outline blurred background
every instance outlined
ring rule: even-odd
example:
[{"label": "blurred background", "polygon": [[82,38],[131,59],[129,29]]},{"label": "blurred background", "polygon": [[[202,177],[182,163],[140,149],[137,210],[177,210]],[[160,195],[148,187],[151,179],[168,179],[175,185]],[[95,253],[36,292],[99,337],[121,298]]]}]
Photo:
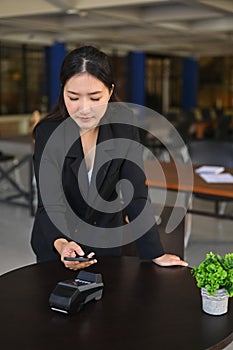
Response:
[{"label": "blurred background", "polygon": [[[233,0],[32,0],[17,1],[13,0],[1,0],[0,5],[0,209],[0,274],[36,261],[30,246],[30,237],[36,200],[31,158],[33,147],[31,135],[32,128],[55,102],[60,89],[59,78],[60,65],[66,53],[75,48],[84,45],[93,45],[110,55],[115,76],[117,94],[122,101],[133,103],[148,107],[164,116],[178,131],[186,144],[198,140],[217,141],[220,149],[226,141],[232,146],[233,140]],[[191,266],[197,265],[210,250],[223,254],[233,251],[232,220],[215,217],[188,214],[187,218],[190,237],[185,247],[185,258]],[[161,161],[170,162],[171,158],[157,140],[145,137],[145,144]],[[192,200],[192,207],[214,212],[214,201],[205,201],[194,196]],[[229,201],[219,208],[221,214],[233,215],[233,201]],[[152,202],[159,202],[160,190],[152,189],[151,194]],[[167,205],[173,205],[175,193],[168,191]],[[182,150],[179,149],[182,162],[186,162]]]},{"label": "blurred background", "polygon": [[190,121],[197,122],[192,131],[199,137],[217,136],[217,127],[225,116],[232,117],[233,97],[233,2],[229,0],[165,0],[161,1],[125,0],[37,0],[20,3],[10,0],[2,0],[0,6],[0,116],[1,126],[0,137],[9,134],[28,132],[28,118],[34,110],[38,110],[43,114],[52,106],[56,99],[59,89],[58,73],[62,59],[69,50],[84,44],[92,44],[103,50],[111,56],[115,75],[117,93],[123,101],[136,103],[149,107],[166,116],[169,120],[173,121],[182,116]]}]

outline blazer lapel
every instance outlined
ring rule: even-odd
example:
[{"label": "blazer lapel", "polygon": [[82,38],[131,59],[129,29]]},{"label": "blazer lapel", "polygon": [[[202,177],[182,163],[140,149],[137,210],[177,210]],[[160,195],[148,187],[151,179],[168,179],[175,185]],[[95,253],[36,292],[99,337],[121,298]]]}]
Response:
[{"label": "blazer lapel", "polygon": [[65,145],[67,153],[66,157],[71,158],[71,164],[70,166],[72,171],[77,179],[79,186],[80,191],[84,199],[87,200],[89,188],[89,186],[85,161],[80,136],[79,129],[76,123],[70,118],[70,119],[65,126]]},{"label": "blazer lapel", "polygon": [[[100,126],[99,133],[96,150],[94,165],[91,181],[89,186],[88,197],[88,202],[93,209],[94,204],[97,204],[99,196],[99,192],[105,180],[109,170],[111,163],[114,158],[115,150],[115,142],[112,133],[111,127],[108,123]],[[92,212],[87,213],[90,215]]]},{"label": "blazer lapel", "polygon": [[87,171],[84,158],[82,155],[82,149],[80,139],[79,142],[80,145],[77,145],[80,150],[80,153],[76,158],[71,165],[71,168],[74,174],[78,181],[80,191],[84,199],[87,200],[89,191],[89,186],[87,174]]}]

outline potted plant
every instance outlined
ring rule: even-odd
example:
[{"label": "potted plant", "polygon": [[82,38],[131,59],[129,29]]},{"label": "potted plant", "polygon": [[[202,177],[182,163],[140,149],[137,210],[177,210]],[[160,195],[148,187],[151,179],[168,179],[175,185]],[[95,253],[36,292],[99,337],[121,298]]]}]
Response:
[{"label": "potted plant", "polygon": [[214,315],[222,315],[228,311],[228,298],[233,296],[233,253],[229,253],[224,256],[211,252],[206,254],[205,260],[200,263],[198,267],[191,268],[191,273],[196,280],[198,288],[201,288],[202,302],[202,308],[206,313]]}]

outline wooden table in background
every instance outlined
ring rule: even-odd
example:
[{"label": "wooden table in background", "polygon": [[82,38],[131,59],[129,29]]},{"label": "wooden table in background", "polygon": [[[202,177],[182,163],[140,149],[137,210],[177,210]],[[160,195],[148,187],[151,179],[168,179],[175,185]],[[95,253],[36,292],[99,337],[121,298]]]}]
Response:
[{"label": "wooden table in background", "polygon": [[[147,178],[148,184],[151,187],[159,188],[177,191],[181,191],[199,194],[203,194],[222,197],[229,198],[233,198],[233,184],[223,184],[217,183],[213,184],[207,183],[194,171],[197,167],[193,167],[193,187],[190,182],[190,165],[184,164],[179,164],[179,170],[182,174],[182,182],[178,182],[178,178],[176,164],[173,162],[167,163],[163,162],[159,163],[162,169],[162,173],[160,167],[156,166],[155,162],[147,160],[145,163],[145,170]],[[200,214],[207,215],[209,214],[203,211],[190,210],[190,212]],[[221,215],[221,218],[233,218],[233,216]],[[233,175],[233,169],[225,170]],[[215,216],[217,214],[212,214]]]}]

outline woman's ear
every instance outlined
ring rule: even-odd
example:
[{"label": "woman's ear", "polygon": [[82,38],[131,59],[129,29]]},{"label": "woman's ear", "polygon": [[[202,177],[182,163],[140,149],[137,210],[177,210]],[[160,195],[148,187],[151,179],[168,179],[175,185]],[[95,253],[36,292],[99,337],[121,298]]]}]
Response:
[{"label": "woman's ear", "polygon": [[114,90],[115,86],[113,83],[112,86],[110,90],[110,95],[109,97],[110,99]]}]

